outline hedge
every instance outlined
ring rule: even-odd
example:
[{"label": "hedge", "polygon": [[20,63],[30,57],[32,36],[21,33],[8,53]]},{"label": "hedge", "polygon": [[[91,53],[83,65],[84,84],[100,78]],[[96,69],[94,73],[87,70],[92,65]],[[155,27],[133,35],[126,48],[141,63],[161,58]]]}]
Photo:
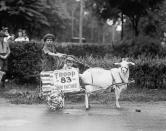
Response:
[{"label": "hedge", "polygon": [[159,88],[166,89],[166,58],[157,58],[159,57],[153,58],[145,57],[141,57],[135,60],[136,66],[131,69],[131,77],[133,77],[134,78],[136,82],[136,86],[139,88],[148,88],[155,89]]},{"label": "hedge", "polygon": [[[139,88],[144,88],[155,89],[159,88],[166,89],[166,58],[161,58],[157,57],[153,58],[149,57],[141,56],[140,57],[136,59],[130,58],[129,59],[135,63],[137,64],[134,66],[130,66],[130,79],[134,79],[135,81],[134,87]],[[106,56],[103,58],[98,58],[88,57],[80,59],[81,60],[88,64],[92,67],[102,67],[106,69],[110,69],[115,67],[114,63],[116,62],[120,62],[121,60],[121,58],[115,57],[106,57]]]},{"label": "hedge", "polygon": [[[21,82],[30,82],[34,83],[35,82],[39,82],[39,75],[42,70],[42,51],[43,43],[30,42],[28,43],[10,43],[11,51],[9,58],[7,75],[9,79],[19,80],[17,81]],[[130,58],[132,61],[136,63],[136,66],[131,67],[130,74],[131,74],[131,78],[135,79],[136,83],[135,82],[135,87],[142,88],[166,88],[166,58],[152,57],[154,58],[142,56],[136,59]],[[62,53],[71,54],[76,56],[84,63],[88,64],[93,67],[102,67],[108,69],[115,67],[112,63],[120,61],[122,59],[119,57],[112,57],[109,44],[107,48],[107,46],[83,45],[77,46],[79,45],[69,45],[67,46],[60,46],[56,47],[57,51],[61,51]]]},{"label": "hedge", "polygon": [[[9,79],[15,79],[19,81],[17,82],[33,82],[38,81],[40,72],[42,71],[42,66],[43,68],[42,61],[42,53],[43,43],[41,42],[35,42],[31,41],[33,42],[12,42],[10,43],[11,53],[9,57],[8,66],[8,70],[7,75]],[[103,45],[105,46],[97,45],[80,45],[82,46],[76,45],[71,45],[65,46],[62,44],[58,44],[58,46],[52,45],[52,48],[56,49],[58,52],[75,55],[75,56],[80,57],[87,56],[91,54],[93,54],[94,57],[99,57],[97,56],[104,57],[105,53],[110,53],[110,44],[109,46]],[[54,66],[54,62],[49,62],[48,65],[48,67],[50,67]],[[53,61],[53,60],[50,56],[50,60]]]},{"label": "hedge", "polygon": [[41,43],[31,42],[28,43],[24,42],[16,42],[18,43],[12,42],[10,45],[11,53],[8,60],[8,70],[7,75],[9,79],[14,79],[19,81],[17,82],[36,82],[39,77],[39,73],[41,72],[42,68],[42,60],[41,62],[42,54],[42,50],[41,50],[43,46]]},{"label": "hedge", "polygon": [[127,57],[131,56],[137,58],[141,55],[147,56],[154,57],[157,55],[161,57],[166,56],[166,48],[162,46],[160,40],[156,38],[154,38],[147,36],[140,36],[136,37],[132,39],[124,39],[119,43],[117,43],[114,47],[114,49],[112,53],[117,56],[122,56],[120,57],[129,56]]}]

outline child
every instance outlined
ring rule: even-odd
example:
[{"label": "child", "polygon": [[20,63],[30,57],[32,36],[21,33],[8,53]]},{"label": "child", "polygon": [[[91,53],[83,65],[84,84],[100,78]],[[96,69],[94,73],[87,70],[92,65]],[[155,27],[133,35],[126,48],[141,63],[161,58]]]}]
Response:
[{"label": "child", "polygon": [[63,58],[67,55],[62,53],[57,52],[55,48],[54,49],[54,45],[58,43],[55,43],[56,37],[55,35],[51,34],[46,34],[43,38],[44,44],[42,56],[43,56],[42,59],[43,63],[41,64],[43,65],[42,68],[43,71],[50,71],[60,69],[64,66],[60,63],[62,63],[60,58]]},{"label": "child", "polygon": [[70,57],[67,57],[65,63],[63,67],[63,69],[67,70],[68,69],[74,69],[74,66],[73,68],[74,64],[74,60],[75,62],[74,58]]},{"label": "child", "polygon": [[8,42],[5,42],[4,39],[5,38],[8,36],[4,33],[2,32],[0,32],[0,65],[1,77],[2,87],[6,86],[5,85],[5,80],[6,76],[4,75],[7,70],[8,61],[8,57],[10,54],[10,48]]}]

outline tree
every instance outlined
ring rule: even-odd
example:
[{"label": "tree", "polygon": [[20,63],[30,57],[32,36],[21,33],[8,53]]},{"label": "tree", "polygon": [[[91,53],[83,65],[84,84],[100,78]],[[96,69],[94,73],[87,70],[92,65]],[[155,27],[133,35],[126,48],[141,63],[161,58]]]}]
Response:
[{"label": "tree", "polygon": [[[62,30],[64,24],[62,21],[65,19],[63,18],[67,18],[64,10],[65,8],[61,2],[58,2],[58,0],[52,0],[54,1],[48,0],[1,0],[0,3],[0,15],[1,19],[0,23],[0,27],[3,26],[8,26],[13,32],[17,30],[19,28],[25,28],[34,38],[34,35],[39,37],[45,33],[46,31],[44,30],[47,30],[53,32],[51,29],[56,29],[57,26],[59,30]],[[55,3],[50,3],[53,2]]]},{"label": "tree", "polygon": [[45,0],[45,2],[44,2],[47,6],[44,11],[44,15],[47,16],[48,21],[50,25],[47,29],[48,30],[44,32],[46,33],[51,32],[55,34],[60,38],[58,39],[67,39],[63,37],[65,36],[61,34],[65,34],[66,28],[67,28],[70,17],[70,16],[66,8],[67,8],[67,4],[63,1],[55,0]]},{"label": "tree", "polygon": [[156,14],[158,17],[159,22],[162,32],[166,32],[166,12],[165,14],[166,10],[166,0],[165,0],[161,6],[160,4],[160,10],[157,10]]},{"label": "tree", "polygon": [[43,25],[49,26],[49,24],[47,20],[47,17],[43,15],[43,11],[45,6],[43,4],[40,0],[13,0],[5,1],[7,0],[2,0],[0,3],[1,7],[0,8],[0,17],[2,18],[0,22],[0,24],[1,26],[6,24],[11,27],[15,27],[16,28],[21,27],[25,25],[31,25],[30,23],[35,21],[36,22]]},{"label": "tree", "polygon": [[[116,18],[118,15],[119,17],[125,15],[130,18],[130,20],[136,36],[139,34],[138,27],[138,23],[141,17],[147,15],[148,13],[148,11],[153,11],[158,8],[159,8],[159,6],[163,0],[95,0],[91,1],[91,8],[92,6],[96,14],[102,18],[106,19],[111,18]],[[120,18],[124,19],[123,18],[123,17]]]}]

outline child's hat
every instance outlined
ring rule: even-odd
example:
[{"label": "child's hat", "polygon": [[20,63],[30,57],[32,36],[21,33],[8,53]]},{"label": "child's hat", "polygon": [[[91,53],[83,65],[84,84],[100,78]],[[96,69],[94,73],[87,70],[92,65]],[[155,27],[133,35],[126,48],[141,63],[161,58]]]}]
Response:
[{"label": "child's hat", "polygon": [[69,61],[75,61],[75,59],[71,57],[67,57],[66,60]]}]

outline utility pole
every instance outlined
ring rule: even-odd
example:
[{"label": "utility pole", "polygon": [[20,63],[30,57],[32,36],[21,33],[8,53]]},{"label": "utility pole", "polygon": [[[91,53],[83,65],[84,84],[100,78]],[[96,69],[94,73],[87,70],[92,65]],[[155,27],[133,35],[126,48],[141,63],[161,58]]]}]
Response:
[{"label": "utility pole", "polygon": [[79,43],[82,44],[82,40],[83,28],[83,0],[80,0],[80,15],[79,28]]},{"label": "utility pole", "polygon": [[124,17],[122,12],[121,15],[121,20],[122,24],[121,27],[122,25],[121,36],[121,41],[123,39],[124,31],[123,24],[124,26]]},{"label": "utility pole", "polygon": [[74,10],[72,8],[72,29],[71,31],[72,35],[72,39],[74,35]]}]

